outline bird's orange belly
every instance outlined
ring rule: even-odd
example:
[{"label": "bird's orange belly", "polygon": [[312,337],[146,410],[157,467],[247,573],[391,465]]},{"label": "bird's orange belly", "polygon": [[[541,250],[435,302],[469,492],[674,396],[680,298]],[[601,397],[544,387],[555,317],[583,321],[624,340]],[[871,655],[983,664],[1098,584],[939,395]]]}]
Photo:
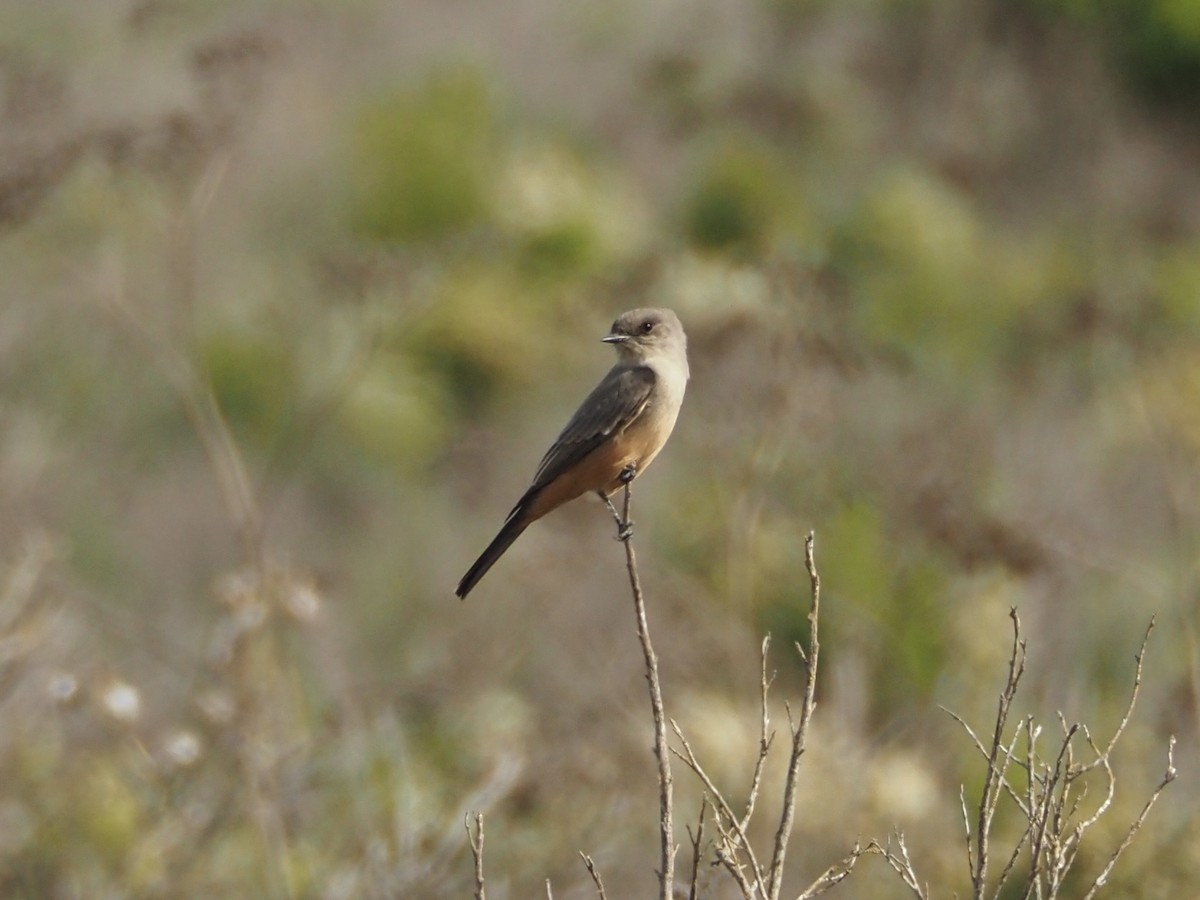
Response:
[{"label": "bird's orange belly", "polygon": [[530,507],[530,521],[539,518],[567,502],[589,492],[602,491],[606,494],[615,493],[621,486],[620,475],[630,465],[636,465],[638,475],[647,467],[659,448],[646,439],[645,429],[628,429],[614,436],[544,488]]}]

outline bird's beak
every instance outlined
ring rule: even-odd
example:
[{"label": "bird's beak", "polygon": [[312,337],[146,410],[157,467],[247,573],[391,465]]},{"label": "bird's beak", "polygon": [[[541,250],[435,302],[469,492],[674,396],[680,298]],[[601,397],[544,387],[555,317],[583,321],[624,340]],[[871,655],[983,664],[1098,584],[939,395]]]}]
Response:
[{"label": "bird's beak", "polygon": [[628,335],[613,332],[602,338],[602,341],[608,343],[624,343],[630,340],[630,336]]}]

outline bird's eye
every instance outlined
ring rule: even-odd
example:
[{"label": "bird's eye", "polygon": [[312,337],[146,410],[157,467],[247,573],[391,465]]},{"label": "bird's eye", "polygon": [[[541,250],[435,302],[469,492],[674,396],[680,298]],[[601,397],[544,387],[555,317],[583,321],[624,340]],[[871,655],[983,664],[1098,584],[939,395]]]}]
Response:
[{"label": "bird's eye", "polygon": [[641,328],[642,333],[649,334],[653,330],[654,326],[654,321],[647,321],[642,323]]}]

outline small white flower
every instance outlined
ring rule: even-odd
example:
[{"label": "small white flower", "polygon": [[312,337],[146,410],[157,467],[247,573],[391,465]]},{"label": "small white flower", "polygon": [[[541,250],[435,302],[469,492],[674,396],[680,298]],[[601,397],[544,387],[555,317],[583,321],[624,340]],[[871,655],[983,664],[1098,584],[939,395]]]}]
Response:
[{"label": "small white flower", "polygon": [[294,585],[284,598],[285,607],[292,616],[301,622],[312,622],[320,612],[321,598],[313,585],[301,582]]},{"label": "small white flower", "polygon": [[120,722],[131,723],[137,720],[141,713],[141,699],[139,691],[129,683],[114,679],[107,687],[101,697],[101,701],[108,714]]},{"label": "small white flower", "polygon": [[180,729],[169,734],[164,742],[164,750],[170,761],[177,767],[185,767],[193,765],[200,757],[202,750],[202,745],[198,735],[188,730]]}]

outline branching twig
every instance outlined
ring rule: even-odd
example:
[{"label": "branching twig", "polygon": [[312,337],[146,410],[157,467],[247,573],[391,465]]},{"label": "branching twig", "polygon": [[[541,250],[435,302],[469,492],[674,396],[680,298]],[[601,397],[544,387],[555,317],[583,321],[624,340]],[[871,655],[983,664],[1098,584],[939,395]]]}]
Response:
[{"label": "branching twig", "polygon": [[783,809],[775,839],[770,871],[769,898],[777,900],[781,893],[785,858],[794,822],[800,758],[805,751],[807,732],[815,706],[815,693],[819,659],[819,636],[818,632],[820,593],[820,581],[814,559],[814,534],[810,531],[805,540],[805,564],[810,578],[811,600],[808,618],[809,630],[807,654],[803,654],[806,669],[804,696],[798,723],[789,723],[792,731],[792,750],[787,773],[783,798]]},{"label": "branching twig", "polygon": [[798,895],[798,900],[806,900],[824,893],[848,877],[861,857],[870,852],[877,852],[878,845],[873,842],[865,848],[857,843],[850,853],[846,857],[823,872],[811,885]]},{"label": "branching twig", "polygon": [[[998,896],[1025,850],[1029,874],[1020,895],[1026,898],[1057,898],[1077,858],[1084,835],[1112,808],[1117,781],[1110,756],[1132,718],[1141,684],[1146,645],[1156,622],[1152,618],[1138,652],[1133,687],[1120,722],[1105,746],[1099,745],[1086,725],[1069,722],[1061,712],[1057,715],[1063,733],[1052,757],[1039,755],[1037,743],[1042,731],[1029,716],[1021,721],[1009,741],[1005,737],[1011,705],[1024,669],[1026,650],[1016,610],[1012,608],[1013,638],[1007,679],[999,703],[989,746],[984,744],[963,718],[948,710],[987,761],[985,785],[976,810],[977,819],[973,835],[964,793],[960,795],[973,897]],[[1012,849],[995,885],[988,884],[991,829],[998,804],[1007,795],[1025,818],[1025,826]],[[1175,777],[1173,758],[1174,740],[1170,738],[1167,771],[1086,895],[1089,899],[1106,882],[1116,862],[1135,837],[1162,791]],[[1084,812],[1091,784],[1085,778],[1093,772],[1102,772],[1104,794],[1089,815]],[[1027,780],[1022,790],[1014,786],[1008,772],[1014,765],[1024,771]],[[1081,737],[1092,757],[1088,762],[1076,762],[1076,740]],[[1023,759],[1016,754],[1019,738],[1025,738]]]},{"label": "branching twig", "polygon": [[891,845],[893,838],[889,838],[887,846],[882,846],[874,841],[865,848],[865,852],[873,852],[882,856],[887,863],[897,874],[919,900],[925,900],[928,891],[921,884],[911,860],[904,836],[902,832],[896,831],[893,836],[896,842],[897,850],[893,851]]},{"label": "branching twig", "polygon": [[[814,711],[820,647],[819,638],[820,582],[814,558],[814,535],[810,532],[805,539],[805,562],[810,582],[809,631],[807,645],[795,644],[805,671],[804,693],[798,714],[794,716],[790,705],[785,704],[791,741],[791,749],[782,799],[782,809],[771,850],[770,866],[760,862],[748,835],[751,818],[755,810],[767,758],[774,741],[769,712],[768,696],[774,677],[768,670],[769,635],[761,644],[760,689],[760,731],[757,756],[743,813],[739,815],[705,769],[677,723],[670,721],[682,749],[672,748],[672,752],[691,769],[705,787],[704,804],[711,799],[713,823],[717,831],[713,852],[716,860],[729,874],[746,900],[777,900],[781,897],[786,853],[795,821],[800,759],[805,752],[807,735]],[[874,850],[857,845],[848,856],[822,873],[800,896],[813,898],[843,880],[863,854]],[[700,851],[698,838],[693,836],[693,849],[696,860]],[[695,877],[693,873],[693,895],[695,891]]]},{"label": "branching twig", "polygon": [[[984,788],[979,804],[975,839],[976,847],[974,866],[971,877],[974,897],[980,900],[984,895],[989,857],[989,845],[991,826],[998,802],[1006,765],[1000,762],[1004,731],[1010,707],[1024,670],[1026,647],[1021,637],[1019,616],[1015,607],[1008,612],[1013,624],[1013,639],[1006,684],[998,700],[996,722],[989,754]],[[1005,754],[1006,760],[1011,758],[1010,754]]]},{"label": "branching twig", "polygon": [[[731,805],[699,761],[692,748],[677,723],[671,719],[672,728],[684,749],[683,754],[674,748],[670,751],[683,761],[699,778],[715,801],[714,817],[723,841],[726,867],[747,895],[751,896],[751,886],[742,871],[744,864],[738,861],[737,854],[745,854],[753,876],[754,892],[759,896],[763,896],[765,891],[764,873],[759,863],[746,833],[746,825],[735,813]],[[721,824],[726,819],[730,824],[728,829]]]},{"label": "branching twig", "polygon": [[602,880],[592,858],[588,855],[580,851],[580,856],[584,863],[590,875],[597,890],[598,897],[602,900],[606,900],[606,895]]},{"label": "branching twig", "polygon": [[1115,849],[1102,871],[1097,877],[1084,897],[1084,900],[1090,900],[1107,881],[1119,858],[1128,847],[1144,823],[1150,811],[1168,784],[1175,780],[1177,773],[1174,763],[1175,736],[1171,735],[1168,740],[1167,767],[1158,785],[1138,816],[1131,825],[1120,845]]},{"label": "branching twig", "polygon": [[1122,718],[1104,750],[1095,749],[1097,758],[1091,763],[1080,767],[1080,773],[1082,774],[1105,764],[1119,740],[1124,733],[1133,714],[1142,683],[1145,653],[1151,635],[1156,625],[1157,616],[1152,616],[1145,632],[1140,646],[1135,658],[1134,680]]},{"label": "branching twig", "polygon": [[770,634],[764,637],[761,646],[760,717],[760,731],[759,754],[755,766],[747,799],[745,811],[740,823],[743,831],[747,828],[755,807],[764,766],[774,739],[774,733],[770,728],[770,722],[768,704],[768,695],[769,689],[774,680],[774,673],[768,678],[767,671],[767,656],[770,644]]}]

